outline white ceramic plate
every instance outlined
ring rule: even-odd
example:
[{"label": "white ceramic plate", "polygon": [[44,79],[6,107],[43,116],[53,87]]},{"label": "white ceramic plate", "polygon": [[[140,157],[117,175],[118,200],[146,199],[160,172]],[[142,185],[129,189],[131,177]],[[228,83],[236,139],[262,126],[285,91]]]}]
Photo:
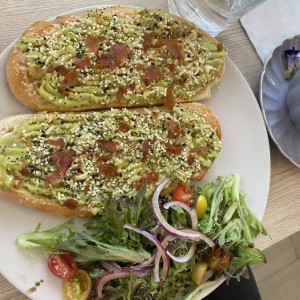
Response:
[{"label": "white ceramic plate", "polygon": [[288,111],[287,101],[290,85],[293,79],[289,80],[284,79],[283,75],[287,65],[286,60],[284,55],[284,51],[295,47],[295,49],[300,49],[300,34],[291,38],[285,40],[278,46],[274,49],[268,58],[264,66],[260,84],[260,100],[262,112],[270,135],[280,151],[293,163],[300,168],[300,133],[293,124]]},{"label": "white ceramic plate", "polygon": [[[268,197],[270,173],[270,162],[268,138],[263,119],[257,102],[245,79],[231,60],[227,58],[225,75],[219,87],[213,90],[213,97],[203,102],[211,107],[218,118],[222,127],[224,148],[205,178],[205,180],[216,180],[218,175],[226,176],[235,172],[240,173],[242,189],[248,194],[248,204],[259,219],[263,217]],[[47,268],[45,255],[40,252],[34,252],[32,256],[22,249],[18,248],[15,242],[18,235],[31,231],[41,222],[43,229],[49,228],[65,220],[51,215],[26,208],[4,199],[0,199],[0,272],[18,289],[32,299],[41,300],[62,300],[61,280],[54,277]],[[30,112],[16,100],[10,91],[5,79],[5,68],[7,57],[12,48],[11,44],[0,56],[0,97],[1,101],[0,112],[0,118],[16,114]],[[198,295],[197,299],[201,299],[218,286],[214,286],[205,290]]]}]

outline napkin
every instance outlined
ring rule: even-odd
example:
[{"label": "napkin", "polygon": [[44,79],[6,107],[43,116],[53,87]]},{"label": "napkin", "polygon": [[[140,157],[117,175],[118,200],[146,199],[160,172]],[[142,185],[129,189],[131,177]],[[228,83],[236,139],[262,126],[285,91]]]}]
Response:
[{"label": "napkin", "polygon": [[300,0],[267,0],[243,16],[240,21],[247,33],[249,38],[262,62],[264,63],[274,48],[280,44],[286,39],[294,36],[300,33]]}]

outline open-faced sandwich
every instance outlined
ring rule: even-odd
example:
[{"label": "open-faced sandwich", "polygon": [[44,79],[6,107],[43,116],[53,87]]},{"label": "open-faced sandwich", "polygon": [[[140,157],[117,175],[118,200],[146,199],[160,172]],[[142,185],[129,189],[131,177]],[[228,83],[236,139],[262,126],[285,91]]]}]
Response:
[{"label": "open-faced sandwich", "polygon": [[30,207],[64,216],[76,215],[81,216],[100,214],[105,200],[134,197],[142,186],[147,184],[147,195],[150,195],[158,182],[166,177],[170,178],[171,185],[165,187],[164,193],[171,192],[178,184],[201,179],[210,167],[222,148],[221,141],[221,131],[218,121],[207,106],[197,103],[175,105],[172,112],[161,108],[141,109],[115,109],[93,112],[71,113],[55,113],[13,116],[0,121],[0,193],[8,198]]},{"label": "open-faced sandwich", "polygon": [[19,39],[12,50],[7,63],[7,78],[10,88],[17,99],[30,108],[37,111],[81,111],[108,108],[164,105],[171,108],[175,102],[189,102],[210,97],[210,89],[220,81],[224,72],[225,51],[222,44],[192,24],[180,18],[156,9],[136,9],[118,6],[91,10],[84,13],[59,17],[53,22],[38,21],[31,25]]}]

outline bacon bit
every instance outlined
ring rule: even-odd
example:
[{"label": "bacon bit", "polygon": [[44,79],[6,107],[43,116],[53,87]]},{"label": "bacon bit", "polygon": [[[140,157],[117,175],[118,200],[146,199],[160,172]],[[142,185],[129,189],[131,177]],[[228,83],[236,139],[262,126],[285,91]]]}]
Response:
[{"label": "bacon bit", "polygon": [[20,171],[21,175],[28,177],[31,177],[35,175],[29,170],[29,169],[25,167],[26,168],[24,168]]},{"label": "bacon bit", "polygon": [[166,54],[161,50],[163,49],[159,49],[159,53],[160,57],[164,60],[165,63],[167,63],[168,58]]},{"label": "bacon bit", "polygon": [[113,69],[117,67],[116,63],[114,59],[111,55],[111,54],[107,53],[109,54],[103,54],[100,59],[99,63],[97,65],[98,68],[108,68]]},{"label": "bacon bit", "polygon": [[71,198],[70,199],[66,199],[63,204],[65,207],[72,209],[76,209],[78,205],[77,201]]},{"label": "bacon bit", "polygon": [[64,79],[60,85],[60,89],[63,90],[67,89],[65,88],[74,87],[76,85],[78,74],[75,68],[73,68],[65,75]]},{"label": "bacon bit", "polygon": [[57,171],[54,171],[50,173],[45,176],[44,179],[50,183],[51,184],[56,184],[60,183],[62,179],[60,175]]},{"label": "bacon bit", "polygon": [[85,55],[80,58],[74,57],[72,60],[73,63],[76,67],[81,68],[89,67],[91,66],[91,62],[88,56],[86,55]]},{"label": "bacon bit", "polygon": [[194,154],[190,153],[189,154],[187,160],[188,165],[192,165],[195,159],[195,158]]},{"label": "bacon bit", "polygon": [[218,43],[217,45],[217,49],[218,51],[222,51],[224,49],[224,45],[222,43]]},{"label": "bacon bit", "polygon": [[119,87],[116,93],[116,97],[117,101],[120,101],[124,96],[127,92],[127,89],[124,87]]},{"label": "bacon bit", "polygon": [[59,139],[52,140],[48,140],[48,144],[49,144],[58,148],[60,148],[64,147],[65,143],[64,139],[62,138],[57,138]]},{"label": "bacon bit", "polygon": [[112,163],[101,163],[103,164],[99,164],[98,166],[100,174],[104,176],[113,177],[117,176],[117,170],[116,166]]},{"label": "bacon bit", "polygon": [[179,39],[176,39],[160,38],[155,45],[156,48],[160,48],[164,46],[166,46],[167,49],[175,59],[178,59],[179,61],[183,61],[184,59],[182,48],[179,43],[178,40]]},{"label": "bacon bit", "polygon": [[169,142],[168,142],[164,144],[166,145],[165,146],[167,151],[167,155],[180,155],[183,149],[180,145],[174,145]]},{"label": "bacon bit", "polygon": [[159,80],[163,78],[164,76],[160,69],[157,66],[153,65],[151,66],[150,66],[146,72],[142,77],[142,80],[147,81]]},{"label": "bacon bit", "polygon": [[87,48],[90,52],[95,53],[97,53],[98,48],[99,38],[96,36],[92,35],[88,35],[86,38],[85,43],[85,48]]},{"label": "bacon bit", "polygon": [[120,121],[118,125],[119,126],[119,130],[122,132],[128,132],[131,128],[131,127],[128,123],[121,121]]},{"label": "bacon bit", "polygon": [[200,146],[196,146],[190,149],[190,152],[193,153],[201,152],[206,151],[210,149],[210,146],[204,146],[198,145]]},{"label": "bacon bit", "polygon": [[156,111],[152,111],[152,115],[154,119],[157,119],[158,115],[158,112]]},{"label": "bacon bit", "polygon": [[55,68],[54,64],[51,64],[47,67],[46,72],[47,73],[53,73],[55,69]]},{"label": "bacon bit", "polygon": [[181,129],[180,132],[183,137],[186,133],[187,132],[183,129]]},{"label": "bacon bit", "polygon": [[168,67],[169,71],[169,75],[172,79],[176,74],[176,66],[173,64],[169,64]]},{"label": "bacon bit", "polygon": [[176,121],[172,120],[170,120],[168,126],[169,126],[168,137],[168,138],[173,139],[175,139],[179,137],[180,135],[180,126]]},{"label": "bacon bit", "polygon": [[175,98],[173,92],[174,87],[177,82],[176,80],[173,80],[169,86],[167,88],[166,96],[165,100],[164,105],[168,110],[172,110],[175,104]]},{"label": "bacon bit", "polygon": [[75,153],[75,152],[70,150],[66,150],[64,151],[56,152],[52,153],[51,157],[52,161],[55,166],[55,171],[46,175],[45,178],[49,183],[57,183],[61,182],[72,163],[74,159]]},{"label": "bacon bit", "polygon": [[136,67],[139,71],[140,70],[144,69],[145,65],[146,64],[140,63],[136,63]]},{"label": "bacon bit", "polygon": [[112,57],[115,61],[117,65],[121,65],[122,64],[124,60],[128,58],[128,48],[126,43],[119,43],[111,46],[110,53]]},{"label": "bacon bit", "polygon": [[102,155],[98,157],[97,158],[96,163],[98,164],[99,163],[106,162],[110,160],[111,158],[111,156],[109,155]]},{"label": "bacon bit", "polygon": [[145,177],[143,177],[138,181],[134,184],[134,186],[135,190],[139,191],[145,184],[150,184],[155,183],[157,182],[159,178],[158,174],[154,171],[150,171]]},{"label": "bacon bit", "polygon": [[144,40],[143,45],[143,49],[145,52],[150,48],[152,47],[154,38],[155,37],[155,33],[154,32],[150,32],[150,33],[145,34],[143,38]]},{"label": "bacon bit", "polygon": [[86,193],[90,190],[90,184],[86,184],[84,187],[83,191]]},{"label": "bacon bit", "polygon": [[142,157],[141,161],[144,162],[146,161],[147,157],[149,152],[150,144],[148,140],[149,139],[145,139],[143,142],[141,150],[142,152]]},{"label": "bacon bit", "polygon": [[136,87],[136,84],[134,83],[130,83],[128,86],[131,91],[134,91]]},{"label": "bacon bit", "polygon": [[61,75],[64,76],[68,74],[69,70],[69,69],[64,66],[64,65],[60,65],[56,67],[56,71]]},{"label": "bacon bit", "polygon": [[155,136],[154,135],[151,141],[151,144],[153,144],[157,141],[157,137]]},{"label": "bacon bit", "polygon": [[101,147],[105,150],[111,153],[113,153],[117,152],[117,146],[115,142],[111,140],[101,140],[100,143]]}]

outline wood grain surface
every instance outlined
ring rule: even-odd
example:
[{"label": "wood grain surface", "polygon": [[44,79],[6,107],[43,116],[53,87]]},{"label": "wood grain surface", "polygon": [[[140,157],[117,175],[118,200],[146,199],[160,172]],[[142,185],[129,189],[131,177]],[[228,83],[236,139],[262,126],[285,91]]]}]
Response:
[{"label": "wood grain surface", "polygon": [[[300,169],[296,167],[282,155],[270,139],[271,163],[271,177],[269,197],[263,221],[269,233],[269,237],[259,237],[256,242],[257,247],[263,250],[300,230]],[[106,5],[123,5],[144,6],[146,2],[149,7],[160,7],[168,11],[167,0],[149,1],[128,0],[126,1],[94,1],[66,0],[62,1],[52,0],[48,1],[30,0],[21,0],[23,1],[12,0],[8,1],[0,0],[0,18],[1,22],[0,31],[0,53],[27,28],[32,23],[37,20],[44,20],[74,9],[105,4]],[[246,79],[258,100],[260,78],[263,66],[247,36],[241,24],[238,22],[224,32],[220,34],[217,38],[227,46],[228,50],[229,56],[239,69]],[[0,274],[0,300],[24,300],[28,298],[17,290]]]}]

